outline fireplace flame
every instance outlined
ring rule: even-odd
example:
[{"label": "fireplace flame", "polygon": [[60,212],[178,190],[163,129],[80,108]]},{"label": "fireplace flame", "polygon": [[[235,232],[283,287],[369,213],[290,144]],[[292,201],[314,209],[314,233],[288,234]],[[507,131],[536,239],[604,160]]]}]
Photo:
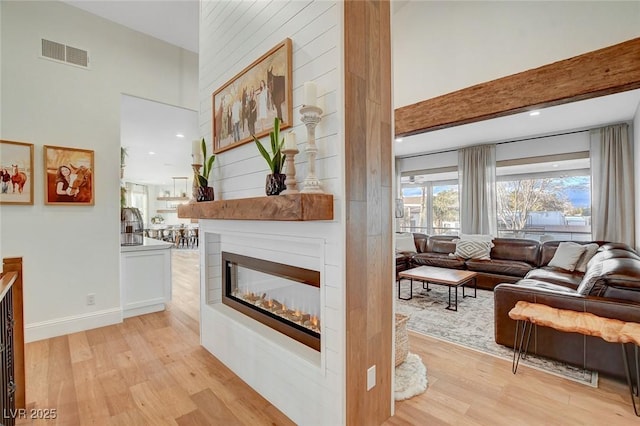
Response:
[{"label": "fireplace flame", "polygon": [[317,315],[312,315],[299,308],[288,308],[284,303],[280,303],[277,299],[272,299],[267,297],[266,292],[259,295],[246,289],[242,291],[241,298],[250,303],[256,306],[271,312],[286,320],[296,323],[313,331],[320,333],[320,321]]}]

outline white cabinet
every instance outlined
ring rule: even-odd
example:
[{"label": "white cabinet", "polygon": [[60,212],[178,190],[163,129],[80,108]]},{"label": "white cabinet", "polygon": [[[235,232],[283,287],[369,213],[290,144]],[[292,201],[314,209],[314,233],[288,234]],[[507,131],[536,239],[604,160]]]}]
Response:
[{"label": "white cabinet", "polygon": [[165,310],[165,304],[171,300],[171,248],[172,244],[144,237],[144,244],[136,246],[121,246],[121,301],[124,318]]}]

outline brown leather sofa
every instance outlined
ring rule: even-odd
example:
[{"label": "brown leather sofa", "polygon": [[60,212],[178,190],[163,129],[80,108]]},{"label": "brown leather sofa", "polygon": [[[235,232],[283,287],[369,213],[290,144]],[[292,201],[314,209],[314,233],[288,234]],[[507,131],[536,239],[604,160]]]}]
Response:
[{"label": "brown leather sofa", "polygon": [[474,271],[478,273],[476,280],[477,287],[491,290],[497,285],[505,282],[514,283],[521,279],[528,273],[538,267],[540,247],[540,243],[536,240],[508,238],[497,238],[492,240],[494,245],[490,253],[490,260],[476,260],[470,259],[466,260],[451,256],[456,250],[455,240],[458,236],[429,236],[424,252],[415,254],[412,258],[412,264],[417,267],[422,265]]},{"label": "brown leather sofa", "polygon": [[[589,262],[585,273],[571,272],[547,266],[560,242],[552,241],[543,244],[541,250],[540,267],[531,271],[521,280],[514,284],[500,284],[494,288],[495,314],[495,342],[512,348],[514,343],[515,322],[508,317],[508,313],[520,300],[543,304],[557,308],[591,313],[604,317],[640,323],[640,257],[628,245],[613,243],[602,243],[595,255]],[[620,346],[605,342],[601,338],[561,332],[545,327],[534,327],[529,347],[530,352],[577,366],[624,378],[624,370]],[[631,356],[632,345],[627,345],[628,356]],[[588,291],[589,284],[594,286]]]}]

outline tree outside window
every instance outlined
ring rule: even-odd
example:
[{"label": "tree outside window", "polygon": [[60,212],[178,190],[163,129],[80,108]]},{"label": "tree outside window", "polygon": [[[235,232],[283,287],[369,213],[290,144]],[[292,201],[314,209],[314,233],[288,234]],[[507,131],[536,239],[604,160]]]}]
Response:
[{"label": "tree outside window", "polygon": [[456,234],[459,230],[459,208],[458,185],[449,181],[428,181],[403,187],[404,216],[400,221],[400,230],[425,233],[429,235],[444,234]]},{"label": "tree outside window", "polygon": [[433,206],[432,211],[433,217],[432,222],[435,233],[442,234],[451,229],[459,229],[459,197],[457,185],[448,185],[446,186],[435,186],[433,192]]},{"label": "tree outside window", "polygon": [[497,215],[499,232],[501,236],[522,238],[546,234],[557,234],[559,238],[564,238],[581,240],[590,237],[590,210],[589,206],[590,192],[590,176],[571,176],[555,178],[527,178],[499,181],[496,186],[497,198]]}]

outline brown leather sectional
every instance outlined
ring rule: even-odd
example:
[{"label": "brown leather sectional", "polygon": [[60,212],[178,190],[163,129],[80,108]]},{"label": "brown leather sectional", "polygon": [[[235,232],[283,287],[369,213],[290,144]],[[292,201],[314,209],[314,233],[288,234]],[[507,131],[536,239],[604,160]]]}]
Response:
[{"label": "brown leather sectional", "polygon": [[[640,256],[628,245],[617,243],[596,242],[601,246],[589,263],[585,273],[571,272],[547,266],[561,241],[550,241],[542,244],[535,240],[496,238],[490,255],[491,260],[464,260],[448,255],[455,252],[455,236],[427,236],[423,234],[413,234],[417,253],[396,254],[396,272],[423,265],[478,271],[477,284],[479,288],[494,290],[495,310],[495,342],[512,348],[514,341],[515,322],[508,317],[508,313],[519,300],[545,304],[556,308],[574,310],[627,321],[640,322]],[[620,345],[607,343],[599,338],[572,333],[565,333],[542,327],[534,327],[528,351],[580,367],[624,378],[624,372]],[[586,294],[581,294],[578,290],[583,280],[593,284],[593,288]],[[631,358],[631,345],[627,345],[628,354]]]},{"label": "brown leather sectional", "polygon": [[521,279],[530,271],[537,268],[540,249],[540,243],[536,240],[504,238],[497,238],[492,241],[494,246],[491,250],[490,256],[491,260],[476,260],[470,259],[466,260],[448,255],[454,253],[456,248],[455,240],[458,236],[431,236],[427,238],[426,250],[421,253],[414,254],[411,260],[414,267],[423,265],[475,271],[479,274],[476,279],[478,288],[488,289],[492,290],[497,285],[505,282],[514,283]]},{"label": "brown leather sectional", "polygon": [[420,233],[413,233],[414,241],[416,247],[416,251],[412,252],[402,252],[396,253],[396,280],[398,277],[398,273],[416,266],[412,262],[412,257],[417,253],[422,253],[426,251],[428,236],[424,234]]},{"label": "brown leather sectional", "polygon": [[[600,316],[632,322],[640,322],[640,257],[628,245],[613,243],[602,243],[597,253],[589,262],[585,273],[571,272],[547,266],[555,251],[559,242],[551,241],[543,244],[541,250],[540,267],[531,271],[521,280],[514,284],[500,284],[494,288],[495,310],[494,314],[495,330],[495,342],[510,347],[514,345],[515,322],[508,317],[508,313],[520,300],[543,304],[557,308],[583,312],[589,312]],[[534,327],[529,347],[530,352],[580,367],[619,377],[625,377],[620,345],[605,342],[601,338],[561,332],[544,327]],[[582,294],[580,284],[593,283],[593,288],[586,294]],[[632,355],[632,345],[627,345],[626,349],[630,358]]]}]

